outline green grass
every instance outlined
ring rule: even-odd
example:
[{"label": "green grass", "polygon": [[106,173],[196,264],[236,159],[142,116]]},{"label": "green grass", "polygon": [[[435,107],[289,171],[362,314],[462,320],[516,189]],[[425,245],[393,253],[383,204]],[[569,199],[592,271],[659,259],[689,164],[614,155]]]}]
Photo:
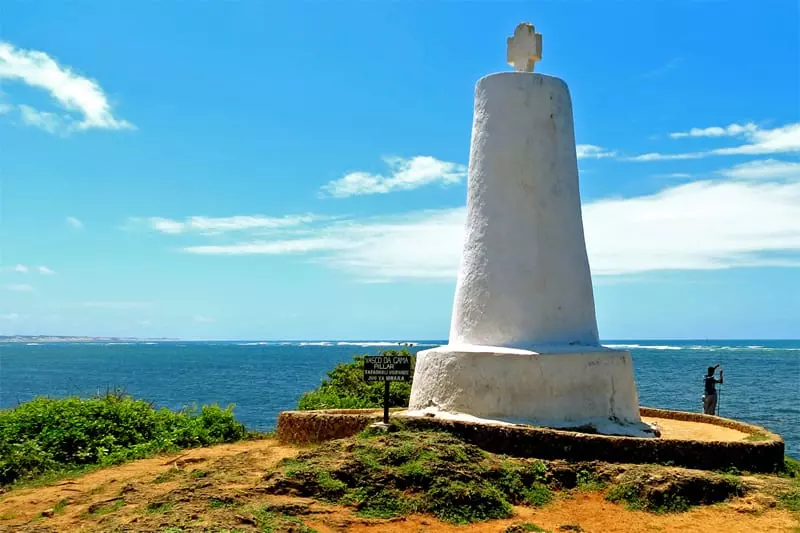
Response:
[{"label": "green grass", "polygon": [[287,531],[292,531],[296,533],[318,533],[313,529],[305,526],[301,519],[266,510],[266,508],[260,508],[253,513],[256,523],[262,533],[275,533]]},{"label": "green grass", "polygon": [[553,500],[554,496],[553,492],[546,486],[541,484],[535,484],[524,491],[524,500],[529,506],[539,507],[545,505]]},{"label": "green grass", "polygon": [[781,472],[779,472],[779,476],[792,480],[788,489],[781,492],[776,495],[778,500],[783,508],[793,512],[800,512],[800,462],[796,459],[786,456],[784,462],[784,466]]},{"label": "green grass", "polygon": [[576,478],[576,489],[583,492],[595,492],[604,490],[608,486],[606,482],[600,479],[590,471],[583,469],[578,472]]},{"label": "green grass", "polygon": [[69,503],[69,500],[66,498],[59,500],[53,508],[53,510],[54,514],[58,514],[62,512],[66,507]]},{"label": "green grass", "polygon": [[159,474],[153,479],[152,483],[158,484],[171,481],[182,474],[184,472],[179,468],[173,467]]},{"label": "green grass", "polygon": [[800,460],[798,460],[788,456],[785,456],[784,460],[784,464],[782,469],[778,474],[782,477],[800,480]]},{"label": "green grass", "polygon": [[167,502],[155,502],[148,504],[145,508],[145,512],[152,514],[164,514],[171,510],[174,504]]},{"label": "green grass", "polygon": [[763,441],[770,440],[770,437],[767,435],[759,432],[755,432],[750,434],[743,440],[751,442],[758,442]]},{"label": "green grass", "polygon": [[179,412],[156,408],[148,402],[132,398],[119,391],[115,391],[89,398],[72,397],[59,399],[40,397],[12,408],[0,410],[0,485],[20,484],[38,481],[45,482],[85,473],[92,468],[150,456],[157,453],[239,440],[248,436],[245,427],[236,421],[232,413],[232,406],[225,409],[212,405],[188,409]]},{"label": "green grass", "polygon": [[795,487],[790,490],[781,494],[777,495],[777,497],[783,507],[788,510],[794,512],[800,511],[800,487]]},{"label": "green grass", "polygon": [[199,479],[204,478],[210,475],[212,473],[208,471],[201,469],[195,469],[190,472],[190,476],[194,479]]},{"label": "green grass", "polygon": [[98,516],[112,513],[120,509],[125,505],[125,501],[123,499],[119,499],[97,507],[89,511],[88,514],[94,516]]},{"label": "green grass", "polygon": [[553,500],[553,494],[545,482],[548,473],[547,466],[541,461],[493,456],[444,432],[424,432],[404,431],[400,428],[395,432],[383,434],[368,431],[354,438],[326,443],[293,459],[281,461],[277,475],[271,478],[271,483],[298,488],[296,494],[353,507],[359,516],[387,518],[416,513],[428,513],[450,523],[465,524],[512,516],[512,505],[542,506]]},{"label": "green grass", "polygon": [[690,508],[690,504],[681,496],[670,494],[665,494],[656,501],[647,498],[634,484],[622,484],[612,487],[606,495],[606,499],[612,502],[619,503],[625,503],[628,510],[641,510],[658,514],[684,512]]},{"label": "green grass", "polygon": [[208,503],[210,508],[214,509],[223,508],[227,508],[236,507],[240,505],[239,503],[234,500],[230,498],[221,499],[219,498],[209,498]]},{"label": "green grass", "polygon": [[549,531],[535,524],[526,522],[527,523],[514,524],[505,529],[503,533],[524,533],[528,532],[539,533],[549,533]]},{"label": "green grass", "polygon": [[[331,409],[376,408],[383,406],[384,386],[382,382],[365,382],[363,374],[364,355],[356,355],[352,362],[339,364],[333,369],[316,389],[304,393],[298,401],[298,410]],[[411,387],[411,379],[407,382],[390,382],[389,407],[404,407],[408,405]],[[415,359],[405,348],[398,350],[385,350],[380,353],[385,356],[412,356],[412,378]]]}]

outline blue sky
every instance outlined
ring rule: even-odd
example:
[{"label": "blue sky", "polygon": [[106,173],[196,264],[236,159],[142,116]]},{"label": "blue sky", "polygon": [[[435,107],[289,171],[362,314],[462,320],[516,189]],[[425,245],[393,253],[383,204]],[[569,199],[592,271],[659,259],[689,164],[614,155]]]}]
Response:
[{"label": "blue sky", "polygon": [[543,58],[536,71],[564,78],[572,92],[587,245],[592,268],[600,332],[603,338],[800,338],[800,116],[799,12],[797,2],[358,2],[242,2],[6,3],[0,11],[0,334],[59,334],[236,339],[440,339],[447,335],[460,250],[474,85],[482,75],[505,70],[505,40],[521,20],[531,21],[544,36]]}]

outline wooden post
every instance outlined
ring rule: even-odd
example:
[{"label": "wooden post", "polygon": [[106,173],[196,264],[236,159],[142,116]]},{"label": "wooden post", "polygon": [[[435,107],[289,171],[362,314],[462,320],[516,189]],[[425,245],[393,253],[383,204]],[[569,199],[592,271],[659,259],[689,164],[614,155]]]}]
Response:
[{"label": "wooden post", "polygon": [[389,401],[390,385],[390,381],[384,381],[385,386],[384,391],[384,410],[383,423],[388,425],[389,421]]}]

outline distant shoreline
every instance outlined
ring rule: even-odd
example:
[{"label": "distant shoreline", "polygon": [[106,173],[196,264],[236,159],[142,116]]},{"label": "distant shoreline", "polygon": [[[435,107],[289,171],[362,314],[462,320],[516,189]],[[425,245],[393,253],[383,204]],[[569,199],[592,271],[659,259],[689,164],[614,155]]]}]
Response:
[{"label": "distant shoreline", "polygon": [[[317,344],[366,344],[378,346],[387,346],[406,344],[413,346],[421,344],[425,346],[447,344],[447,339],[427,339],[401,340],[392,339],[372,340],[329,339],[193,339],[162,337],[153,338],[141,337],[104,337],[82,336],[42,335],[0,335],[0,343],[126,343],[171,342],[204,343],[212,342],[235,343],[299,343],[312,345]],[[800,339],[775,339],[771,338],[755,339],[716,339],[712,338],[694,339],[676,338],[672,339],[602,339],[600,344],[612,347],[617,343],[627,343],[631,342],[642,343],[694,342],[700,344],[735,342],[796,342]],[[640,348],[649,348],[646,344]]]},{"label": "distant shoreline", "polygon": [[138,338],[116,337],[99,337],[77,336],[0,336],[0,343],[49,343],[72,342],[160,342],[180,341],[182,339],[174,338]]}]

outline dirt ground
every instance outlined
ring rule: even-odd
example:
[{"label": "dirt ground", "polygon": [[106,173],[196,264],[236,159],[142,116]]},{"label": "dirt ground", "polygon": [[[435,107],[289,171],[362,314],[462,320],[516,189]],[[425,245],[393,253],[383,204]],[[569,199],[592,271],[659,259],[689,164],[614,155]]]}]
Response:
[{"label": "dirt ground", "polygon": [[643,533],[679,531],[684,532],[800,532],[800,518],[774,507],[774,502],[756,492],[742,498],[677,514],[654,514],[630,510],[604,500],[602,494],[575,491],[562,493],[551,503],[536,509],[517,507],[515,518],[468,526],[456,526],[443,523],[429,516],[415,516],[385,520],[361,518],[347,508],[319,503],[308,499],[281,497],[266,494],[262,488],[264,475],[281,459],[297,455],[298,448],[279,445],[275,440],[258,440],[193,450],[174,455],[142,460],[93,472],[80,477],[34,488],[21,488],[0,494],[0,531],[40,532],[123,531],[177,533],[183,531],[235,532],[257,531],[255,516],[268,505],[276,516],[291,515],[290,519],[279,518],[273,525],[273,531],[301,531],[300,523],[321,532],[337,532],[476,531],[501,532],[513,524],[531,523],[554,532],[566,531]]},{"label": "dirt ground", "polygon": [[661,429],[661,438],[666,439],[684,439],[706,441],[737,441],[744,440],[750,435],[740,431],[722,426],[703,423],[662,418],[642,417],[643,421],[648,423],[655,424]]}]

